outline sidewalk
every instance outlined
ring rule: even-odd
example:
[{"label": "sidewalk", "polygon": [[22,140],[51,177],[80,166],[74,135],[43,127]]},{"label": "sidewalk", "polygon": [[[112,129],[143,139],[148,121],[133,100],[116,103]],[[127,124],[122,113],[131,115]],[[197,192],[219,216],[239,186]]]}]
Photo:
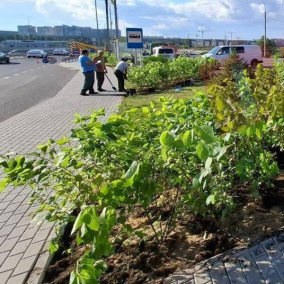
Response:
[{"label": "sidewalk", "polygon": [[255,241],[251,243],[248,247],[238,247],[222,254],[201,262],[195,266],[176,273],[165,279],[164,284],[207,284],[211,283],[218,284],[230,284],[234,283],[238,284],[279,284],[284,283],[284,230],[279,230],[271,235]]},{"label": "sidewalk", "polygon": [[[106,110],[106,117],[116,111],[117,107],[124,98],[114,91],[106,79],[104,88],[109,91],[96,95],[85,97],[79,95],[83,80],[83,76],[80,71],[71,80],[56,96],[33,107],[0,123],[0,154],[4,154],[10,152],[15,152],[23,154],[34,151],[36,146],[45,142],[50,138],[57,139],[67,134],[75,125],[72,123],[75,112],[84,115],[89,113],[91,109],[97,110],[103,108],[110,108]],[[32,223],[29,214],[34,211],[36,205],[30,206],[28,204],[30,189],[24,187],[15,189],[11,188],[0,194],[0,284],[38,283],[42,270],[49,258],[49,254],[47,251],[47,241],[51,239],[52,224],[44,223],[39,226]],[[78,62],[66,63],[61,66],[78,69]],[[115,86],[117,81],[112,71],[110,69],[108,75]],[[36,266],[35,272],[27,282],[30,272]]]}]

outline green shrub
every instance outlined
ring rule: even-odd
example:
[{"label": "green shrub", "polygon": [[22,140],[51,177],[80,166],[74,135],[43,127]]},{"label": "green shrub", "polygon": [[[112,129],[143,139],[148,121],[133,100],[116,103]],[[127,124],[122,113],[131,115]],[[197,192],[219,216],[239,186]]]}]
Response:
[{"label": "green shrub", "polygon": [[143,59],[143,64],[144,66],[152,62],[156,62],[167,63],[169,62],[169,59],[165,57],[160,55],[161,56],[155,57],[157,56],[150,56]]}]

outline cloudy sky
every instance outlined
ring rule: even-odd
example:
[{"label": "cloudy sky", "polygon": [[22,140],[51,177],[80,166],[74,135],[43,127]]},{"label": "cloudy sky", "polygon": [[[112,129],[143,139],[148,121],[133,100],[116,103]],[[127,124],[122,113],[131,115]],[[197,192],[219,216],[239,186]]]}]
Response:
[{"label": "cloudy sky", "polygon": [[[195,38],[196,34],[202,35],[200,31],[204,30],[204,38],[224,38],[226,34],[230,38],[232,33],[233,39],[254,39],[258,38],[263,34],[264,18],[264,6],[262,0],[118,0],[118,9],[120,29],[124,32],[125,27],[140,27],[144,29],[144,33],[148,35],[156,35],[186,38],[189,33],[191,38]],[[18,25],[31,24],[37,26],[49,25],[51,26],[65,24],[70,25],[87,26],[96,27],[95,4],[95,0],[0,0],[0,30],[16,30]],[[284,38],[284,0],[264,0],[267,8],[267,31],[268,37],[273,37]],[[99,28],[105,28],[105,0],[97,0],[99,20]]]}]

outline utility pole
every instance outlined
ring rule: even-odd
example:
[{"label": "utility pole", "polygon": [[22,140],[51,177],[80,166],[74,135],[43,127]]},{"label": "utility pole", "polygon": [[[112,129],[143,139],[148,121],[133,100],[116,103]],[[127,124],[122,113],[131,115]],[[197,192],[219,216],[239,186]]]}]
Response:
[{"label": "utility pole", "polygon": [[109,44],[110,39],[109,28],[109,17],[108,4],[108,0],[105,0],[106,12],[106,16],[107,32],[107,47]]},{"label": "utility pole", "polygon": [[267,12],[266,5],[264,0],[262,0],[262,1],[264,5],[265,10],[264,13],[264,21],[265,26],[264,28],[265,30],[264,33],[265,31],[264,36],[264,56],[265,58],[267,53],[266,50],[266,46],[267,30]]},{"label": "utility pole", "polygon": [[112,29],[113,31],[112,24],[113,24],[112,17],[112,9],[111,8],[112,2],[113,1],[109,2],[109,11],[110,25],[110,30],[112,35]]},{"label": "utility pole", "polygon": [[97,45],[100,46],[100,42],[99,27],[98,19],[97,8],[97,0],[95,0],[95,4],[96,14],[96,18],[97,32]]},{"label": "utility pole", "polygon": [[234,32],[229,32],[230,36],[231,34],[231,39],[230,46],[232,46],[232,37]]},{"label": "utility pole", "polygon": [[120,37],[119,36],[119,32],[118,21],[117,4],[117,1],[115,0],[113,0],[114,9],[115,17],[115,22],[116,34],[116,38]]}]

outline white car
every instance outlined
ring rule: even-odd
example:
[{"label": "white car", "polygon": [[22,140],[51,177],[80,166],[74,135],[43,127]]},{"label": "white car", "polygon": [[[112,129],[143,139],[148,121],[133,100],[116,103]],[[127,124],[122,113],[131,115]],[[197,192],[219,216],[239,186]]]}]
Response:
[{"label": "white car", "polygon": [[165,46],[159,46],[161,47],[157,47],[153,48],[153,55],[157,57],[159,56],[163,56],[172,60],[173,59],[176,57],[176,54],[173,48]]},{"label": "white car", "polygon": [[34,50],[29,50],[27,53],[27,57],[30,58],[30,57],[39,58],[45,58],[47,57],[47,53],[43,50],[37,49],[32,49]]},{"label": "white car", "polygon": [[12,57],[13,56],[14,57],[19,56],[17,57],[25,56],[25,53],[19,50],[15,50],[11,51],[7,54]]},{"label": "white car", "polygon": [[235,51],[244,62],[245,63],[254,67],[256,67],[258,63],[263,63],[262,53],[261,50],[260,46],[256,45],[229,45],[225,46],[218,46],[214,48],[206,54],[201,57],[206,58],[213,58],[221,62],[221,64]]},{"label": "white car", "polygon": [[53,51],[53,55],[68,55],[68,51],[66,49],[62,48],[58,48]]}]

